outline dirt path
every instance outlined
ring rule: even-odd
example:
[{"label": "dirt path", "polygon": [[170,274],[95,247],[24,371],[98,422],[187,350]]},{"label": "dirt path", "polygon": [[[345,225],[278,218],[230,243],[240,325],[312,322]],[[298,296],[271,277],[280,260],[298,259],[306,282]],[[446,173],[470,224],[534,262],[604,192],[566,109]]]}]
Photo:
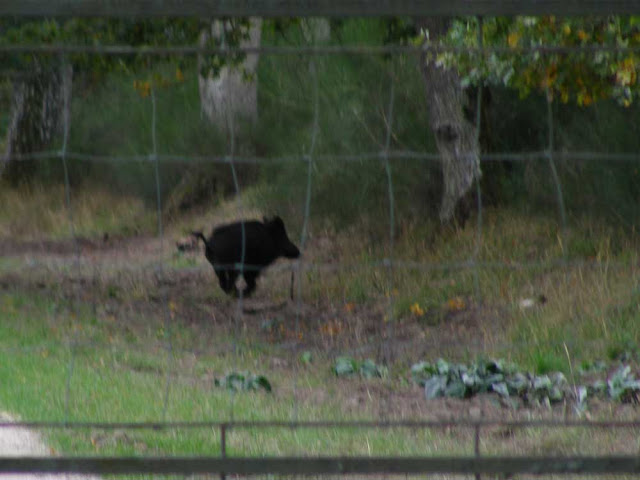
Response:
[{"label": "dirt path", "polygon": [[[51,449],[47,447],[40,435],[36,432],[23,428],[10,428],[0,428],[0,456],[5,457],[34,456],[47,456],[51,455]],[[12,474],[0,476],[4,480],[52,480],[56,479],[63,480],[69,479],[80,480],[97,480],[97,477],[82,476],[74,475],[25,475]],[[12,416],[5,412],[0,412],[0,421],[5,422],[16,421]]]}]

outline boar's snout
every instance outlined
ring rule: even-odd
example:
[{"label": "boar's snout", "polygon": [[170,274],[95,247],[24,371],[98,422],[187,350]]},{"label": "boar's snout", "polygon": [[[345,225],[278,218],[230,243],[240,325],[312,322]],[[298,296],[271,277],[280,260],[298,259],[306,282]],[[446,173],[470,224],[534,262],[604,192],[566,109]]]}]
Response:
[{"label": "boar's snout", "polygon": [[292,258],[294,259],[299,257],[300,256],[300,252],[298,248],[292,242],[287,239],[284,246],[283,251],[285,257],[288,258]]}]

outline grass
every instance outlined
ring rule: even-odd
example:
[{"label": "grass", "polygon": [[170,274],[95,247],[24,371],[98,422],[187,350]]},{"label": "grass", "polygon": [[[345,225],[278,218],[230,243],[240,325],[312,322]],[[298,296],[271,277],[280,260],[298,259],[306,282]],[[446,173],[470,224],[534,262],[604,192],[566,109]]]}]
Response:
[{"label": "grass", "polygon": [[[576,252],[577,259],[587,253],[602,261],[598,266],[546,266],[573,256],[563,250],[555,221],[544,217],[533,219],[516,211],[488,209],[478,258],[485,262],[540,263],[526,268],[471,270],[439,267],[428,272],[379,268],[310,272],[303,277],[301,312],[292,306],[270,314],[237,317],[236,305],[220,293],[202,256],[174,256],[169,240],[160,256],[159,243],[131,246],[135,251],[97,252],[88,265],[63,263],[25,269],[25,260],[13,257],[2,260],[2,276],[20,281],[0,291],[0,406],[25,420],[119,422],[167,421],[412,419],[465,418],[476,408],[492,418],[549,418],[571,410],[570,404],[550,410],[507,410],[493,398],[426,403],[420,389],[408,381],[410,364],[426,358],[473,359],[477,354],[505,357],[537,373],[575,368],[602,359],[614,364],[633,351],[639,340],[637,276],[633,267],[638,251],[634,238],[583,220],[572,227],[570,238],[587,238],[592,247]],[[471,455],[473,450],[473,434],[463,430],[350,429],[346,428],[280,430],[232,429],[227,440],[228,455]],[[44,430],[47,443],[57,452],[106,455],[208,455],[220,452],[219,432],[206,428],[165,430]],[[481,451],[492,454],[637,453],[635,432],[529,429],[503,435],[489,428],[482,436]],[[477,243],[474,221],[461,228],[433,232],[419,222],[402,222],[393,249],[397,259],[435,264],[455,263],[471,256]],[[341,232],[313,223],[305,262],[372,262],[384,255],[386,246],[377,244],[376,229],[363,222]],[[399,351],[386,379],[337,379],[330,370],[336,357],[347,353],[360,360],[375,355],[381,330],[411,341],[407,351]],[[267,375],[274,392],[229,392],[216,386],[213,380],[235,370]],[[165,234],[170,238],[194,224],[212,224],[237,216],[239,201],[223,203],[219,209],[200,212],[169,226]],[[288,276],[272,272],[259,285],[260,299],[273,301],[286,295]],[[633,418],[635,411],[616,404],[603,405],[591,403],[591,418]],[[296,321],[313,361],[302,361],[301,353],[285,348],[292,340]],[[548,301],[525,311],[518,307],[519,299],[544,294]],[[240,200],[257,217],[262,212],[251,204],[253,190]],[[362,245],[354,231],[370,231],[369,244]],[[90,220],[95,204],[78,197]],[[163,263],[164,273],[150,273],[145,265]],[[76,290],[77,277],[89,280]],[[454,349],[446,344],[452,341],[463,345]]]},{"label": "grass", "polygon": [[144,202],[137,196],[118,195],[111,192],[93,187],[82,187],[73,190],[71,198],[71,213],[67,207],[64,187],[37,185],[13,188],[5,185],[0,190],[0,238],[10,238],[14,240],[69,239],[73,234],[83,237],[101,237],[106,233],[110,235],[132,235],[153,232],[155,227],[155,220],[153,211],[145,206]]},{"label": "grass", "polygon": [[[147,335],[126,336],[122,324],[112,331],[109,319],[93,317],[88,306],[43,296],[25,295],[17,292],[0,294],[0,310],[3,320],[0,326],[0,378],[4,379],[0,399],[4,409],[20,413],[23,420],[88,421],[227,420],[232,411],[235,420],[297,419],[302,420],[338,420],[376,418],[382,405],[374,397],[413,392],[394,380],[387,394],[379,390],[380,381],[338,380],[328,374],[326,356],[315,354],[313,363],[272,370],[268,374],[276,393],[232,393],[214,388],[209,378],[233,364],[236,369],[256,369],[267,364],[275,353],[268,348],[244,347],[236,354],[195,355],[176,349],[170,359],[162,347],[162,336],[150,328]],[[453,428],[444,435],[434,431],[328,429],[324,430],[266,431],[249,428],[231,431],[228,440],[228,455],[335,455],[347,453],[354,455],[442,455],[472,454],[472,433]],[[125,455],[180,455],[215,454],[220,448],[218,432],[207,429],[178,429],[167,431],[56,430],[44,433],[54,450],[79,454]],[[490,435],[483,441],[482,450],[490,454],[531,453],[604,453],[621,451],[620,437],[604,433],[609,443],[594,442],[592,433],[576,429],[552,433],[534,428],[502,441]],[[346,407],[345,391],[367,388],[373,400],[356,409]],[[165,410],[166,376],[168,372],[173,375]],[[176,346],[182,343],[183,328],[174,331]],[[66,341],[73,337],[79,345],[72,350]],[[292,397],[293,386],[304,401]],[[65,386],[70,378],[69,396]]]},{"label": "grass", "polygon": [[[0,305],[3,321],[0,330],[2,357],[0,376],[4,381],[0,401],[5,409],[19,413],[24,420],[116,421],[199,420],[224,421],[233,411],[235,420],[289,419],[293,413],[292,387],[296,380],[289,374],[270,373],[269,377],[276,389],[277,394],[253,393],[231,393],[213,386],[211,378],[233,365],[236,370],[259,369],[267,363],[273,352],[242,348],[241,352],[233,355],[203,355],[198,358],[178,350],[169,358],[162,347],[163,335],[157,332],[161,325],[149,328],[147,336],[128,337],[121,331],[112,332],[108,319],[95,319],[83,305],[52,302],[49,298],[16,294],[0,294]],[[58,449],[77,453],[158,454],[203,454],[219,450],[219,439],[209,431],[185,431],[158,434],[153,432],[106,432],[51,432],[49,438]],[[276,438],[264,432],[232,433],[230,440],[231,452],[244,455],[283,454],[297,451],[311,451],[337,454],[344,449],[355,451],[360,439],[352,433],[329,432],[324,440],[313,433],[302,431],[294,434],[286,432]],[[415,441],[430,442],[432,437],[428,434],[406,437],[405,432],[397,432],[391,445],[384,442],[385,435],[378,432],[369,435],[371,452],[418,452]],[[297,409],[297,419],[344,419],[337,400],[325,399],[327,403],[320,405],[312,400]],[[324,385],[329,379],[328,372],[306,366],[306,385]],[[167,373],[172,375],[169,396],[165,398]],[[174,342],[179,346],[182,340],[182,331],[176,328]],[[317,389],[298,384],[298,394]],[[71,338],[80,346],[71,347],[66,343]]]},{"label": "grass", "polygon": [[[581,362],[584,341],[603,358],[610,352],[639,339],[635,321],[638,283],[632,266],[638,257],[638,245],[633,235],[582,218],[570,228],[564,245],[556,221],[542,216],[534,219],[515,210],[487,209],[477,259],[487,265],[476,270],[460,269],[454,266],[473,257],[478,239],[474,222],[470,221],[463,229],[437,231],[435,225],[408,220],[399,224],[394,249],[394,259],[435,266],[426,273],[419,270],[396,270],[391,275],[382,267],[348,269],[338,272],[311,272],[303,277],[305,301],[365,305],[392,305],[391,316],[398,321],[412,318],[426,327],[439,325],[474,309],[478,298],[486,305],[505,306],[510,310],[510,322],[487,326],[478,325],[493,345],[513,339],[518,342],[531,342],[535,354],[520,351],[517,360],[532,369],[547,370],[546,363],[559,368],[565,356],[561,342],[554,342],[553,338],[571,338],[578,346],[569,345]],[[61,190],[40,188],[27,192],[4,189],[4,237],[38,238],[38,232],[49,238],[64,238],[68,233],[68,218]],[[125,234],[155,227],[155,215],[140,203],[99,192],[80,191],[72,200],[75,226],[78,235],[96,236],[103,232]],[[336,258],[345,263],[370,265],[388,254],[382,229],[364,219],[341,233],[312,221],[311,230],[319,233],[311,237],[305,262],[326,264]],[[258,207],[261,189],[248,189],[242,201],[224,202],[220,208],[185,217],[169,226],[167,236],[172,239],[183,232],[224,222],[240,216],[262,217]],[[115,299],[147,299],[149,287],[135,275],[121,276],[117,282],[104,279],[106,294]],[[204,262],[191,256],[173,255],[167,258],[169,267],[179,270],[196,268]],[[522,311],[516,308],[521,299],[542,297],[548,302],[535,309]],[[556,268],[564,261],[599,261],[597,266],[579,264]],[[4,259],[8,272],[17,266],[15,259]],[[495,334],[490,330],[507,327],[509,335]],[[294,223],[289,234],[294,240],[300,231]],[[426,314],[417,316],[411,309],[416,304]],[[512,265],[513,269],[493,268],[496,264]],[[360,236],[366,243],[355,241]]]}]

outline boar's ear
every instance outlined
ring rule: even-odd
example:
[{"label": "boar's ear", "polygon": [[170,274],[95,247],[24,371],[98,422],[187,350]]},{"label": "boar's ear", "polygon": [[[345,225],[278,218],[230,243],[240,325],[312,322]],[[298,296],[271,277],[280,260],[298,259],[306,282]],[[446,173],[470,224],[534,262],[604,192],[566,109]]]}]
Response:
[{"label": "boar's ear", "polygon": [[278,235],[285,234],[286,236],[286,231],[283,220],[278,216],[274,216],[265,223],[266,227],[273,232],[278,232]]},{"label": "boar's ear", "polygon": [[271,221],[274,225],[276,225],[281,228],[284,229],[284,223],[280,216],[274,216]]}]

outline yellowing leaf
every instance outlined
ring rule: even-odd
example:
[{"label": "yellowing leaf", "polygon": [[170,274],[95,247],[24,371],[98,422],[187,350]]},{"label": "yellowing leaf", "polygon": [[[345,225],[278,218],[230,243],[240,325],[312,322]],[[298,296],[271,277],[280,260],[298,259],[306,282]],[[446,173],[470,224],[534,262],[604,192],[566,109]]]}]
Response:
[{"label": "yellowing leaf", "polygon": [[447,305],[448,309],[452,311],[461,311],[465,309],[466,308],[466,304],[464,300],[460,297],[455,297],[448,300]]},{"label": "yellowing leaf", "polygon": [[516,48],[518,45],[520,37],[519,33],[515,32],[512,32],[508,35],[507,40],[509,47],[514,48]]},{"label": "yellowing leaf", "polygon": [[143,97],[144,98],[150,95],[151,85],[150,81],[142,81],[134,80],[133,85],[135,90],[138,91],[139,95]]},{"label": "yellowing leaf", "polygon": [[553,87],[556,82],[557,78],[557,65],[553,64],[546,68],[545,76],[542,81],[542,87]]},{"label": "yellowing leaf", "polygon": [[425,312],[424,311],[420,306],[419,303],[415,302],[417,303],[412,304],[410,308],[411,313],[416,316],[423,316]]},{"label": "yellowing leaf", "polygon": [[626,86],[630,86],[636,84],[636,67],[634,59],[632,57],[628,57],[618,64],[616,72],[616,81],[619,85]]}]

